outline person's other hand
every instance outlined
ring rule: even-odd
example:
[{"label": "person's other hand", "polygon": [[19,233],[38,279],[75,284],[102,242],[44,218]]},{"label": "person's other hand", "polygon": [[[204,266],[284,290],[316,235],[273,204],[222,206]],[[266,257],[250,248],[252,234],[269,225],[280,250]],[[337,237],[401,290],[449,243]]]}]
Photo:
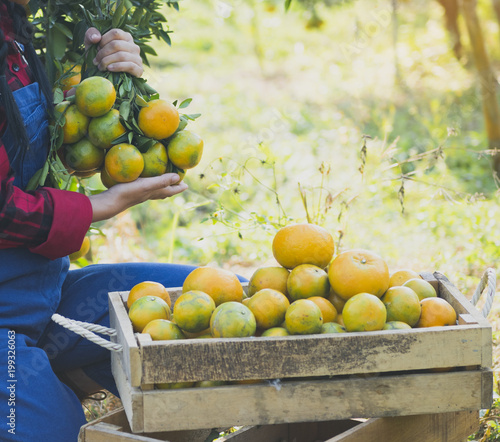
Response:
[{"label": "person's other hand", "polygon": [[139,178],[133,182],[117,184],[102,193],[90,196],[93,212],[92,222],[100,221],[111,218],[116,215],[133,206],[148,200],[153,200],[164,199],[180,193],[189,188],[183,181],[179,182],[179,175],[172,173],[168,173],[157,177],[145,178]]},{"label": "person's other hand", "polygon": [[143,64],[140,55],[140,48],[133,40],[131,34],[119,29],[113,29],[102,35],[97,29],[92,27],[86,31],[84,41],[86,49],[93,44],[98,44],[98,51],[93,63],[102,71],[107,70],[113,72],[126,72],[137,77],[141,76],[143,72]]}]

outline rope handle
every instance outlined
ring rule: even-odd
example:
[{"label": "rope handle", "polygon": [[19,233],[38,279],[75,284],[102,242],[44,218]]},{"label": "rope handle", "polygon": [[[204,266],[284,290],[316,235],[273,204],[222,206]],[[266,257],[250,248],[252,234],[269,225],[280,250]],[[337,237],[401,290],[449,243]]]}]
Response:
[{"label": "rope handle", "polygon": [[60,314],[54,313],[51,318],[56,323],[63,327],[68,329],[98,345],[112,351],[118,352],[122,351],[123,346],[120,344],[111,342],[95,334],[96,333],[104,334],[110,336],[116,336],[116,330],[96,324],[89,323],[66,318]]},{"label": "rope handle", "polygon": [[472,305],[476,306],[485,288],[487,287],[485,303],[483,307],[482,314],[486,319],[492,307],[493,301],[496,291],[496,271],[492,268],[487,268],[482,277],[479,284],[476,289],[474,294],[471,300]]}]

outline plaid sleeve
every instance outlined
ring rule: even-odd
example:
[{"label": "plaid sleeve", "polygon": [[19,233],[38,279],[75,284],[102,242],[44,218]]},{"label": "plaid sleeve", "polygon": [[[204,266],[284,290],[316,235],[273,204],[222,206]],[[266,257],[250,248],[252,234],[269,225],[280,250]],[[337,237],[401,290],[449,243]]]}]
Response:
[{"label": "plaid sleeve", "polygon": [[23,247],[51,259],[55,259],[79,250],[92,219],[92,209],[89,198],[78,193],[46,188],[41,188],[33,192],[26,192],[13,185],[14,178],[5,149],[0,139],[0,249],[19,247]]}]

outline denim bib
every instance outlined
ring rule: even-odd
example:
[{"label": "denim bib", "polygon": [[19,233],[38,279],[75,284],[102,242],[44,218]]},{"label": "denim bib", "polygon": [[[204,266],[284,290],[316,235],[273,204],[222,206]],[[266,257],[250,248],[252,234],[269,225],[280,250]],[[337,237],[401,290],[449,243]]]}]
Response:
[{"label": "denim bib", "polygon": [[46,109],[46,103],[37,82],[13,92],[14,97],[24,121],[30,143],[29,147],[25,150],[20,150],[19,146],[16,145],[11,128],[8,127],[2,138],[11,166],[15,173],[14,185],[24,190],[33,174],[43,166],[48,154],[49,139],[48,116]]},{"label": "denim bib", "polygon": [[[26,248],[0,249],[0,328],[14,329],[19,333],[26,335],[28,344],[34,345],[59,304],[61,295],[61,289],[69,267],[69,261],[67,257],[54,260],[50,260],[40,255],[31,252]],[[35,172],[42,167],[47,157],[49,142],[48,117],[44,98],[36,82],[13,92],[14,96],[25,124],[30,141],[29,147],[24,151],[19,151],[9,127],[1,138],[15,173],[14,184],[23,190]]]}]

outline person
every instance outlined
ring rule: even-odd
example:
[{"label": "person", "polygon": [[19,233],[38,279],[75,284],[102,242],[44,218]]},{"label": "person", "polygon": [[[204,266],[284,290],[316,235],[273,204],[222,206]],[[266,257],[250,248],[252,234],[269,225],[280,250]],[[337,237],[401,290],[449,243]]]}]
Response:
[{"label": "person", "polygon": [[[44,187],[31,191],[25,190],[28,181],[45,162],[49,146],[48,120],[51,109],[51,86],[31,42],[32,30],[24,9],[29,0],[0,0],[0,433],[0,441],[76,442],[80,426],[86,422],[80,399],[86,395],[103,388],[118,394],[110,369],[110,352],[50,321],[54,311],[68,318],[109,326],[108,305],[108,292],[128,290],[140,281],[151,280],[159,282],[167,287],[180,286],[194,266],[138,263],[91,265],[81,269],[69,270],[69,254],[78,250],[91,223],[108,219],[133,206],[148,200],[164,199],[183,192],[188,186],[175,174],[168,173],[158,177],[139,179],[135,182],[117,185],[99,194],[88,197],[78,193]],[[98,44],[98,51],[94,63],[102,70],[127,72],[140,77],[143,71],[139,50],[128,33],[115,29],[101,35],[94,27],[85,33],[85,45]]]}]

